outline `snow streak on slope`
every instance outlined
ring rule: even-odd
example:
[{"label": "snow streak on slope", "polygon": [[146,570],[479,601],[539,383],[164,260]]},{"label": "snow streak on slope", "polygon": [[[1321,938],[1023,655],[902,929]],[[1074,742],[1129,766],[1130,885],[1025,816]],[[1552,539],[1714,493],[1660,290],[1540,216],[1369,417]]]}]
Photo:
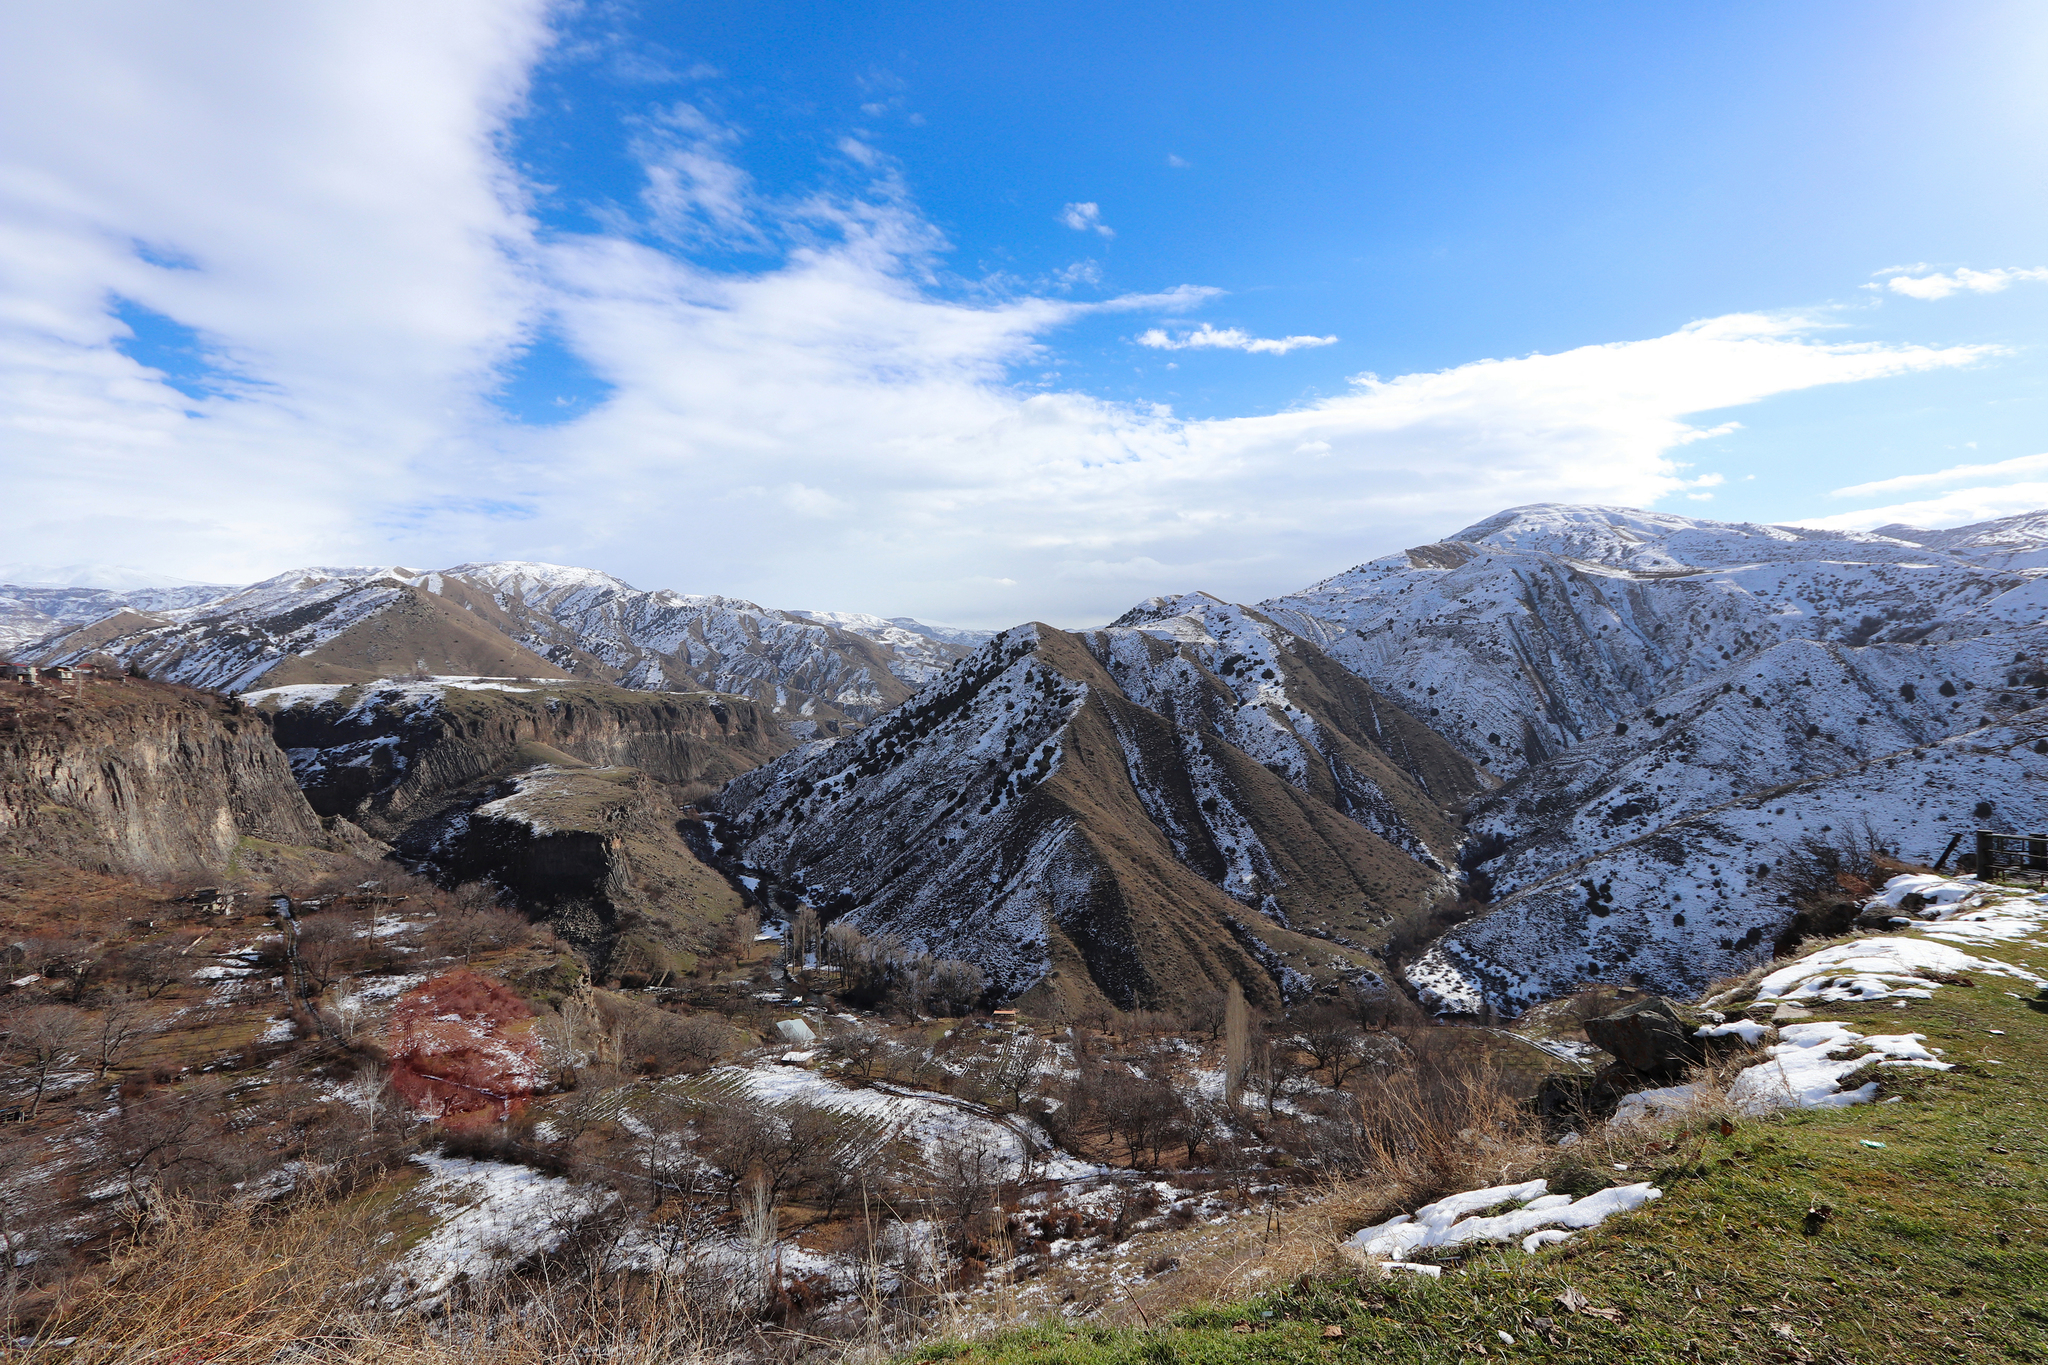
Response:
[{"label": "snow streak on slope", "polygon": [[1371,831],[1432,868],[1447,867],[1456,852],[1450,845],[1433,848],[1409,821],[1390,789],[1414,798],[1406,783],[1389,783],[1384,769],[1391,764],[1426,796],[1432,774],[1402,747],[1400,729],[1414,726],[1408,714],[1390,705],[1382,718],[1377,698],[1364,694],[1373,739],[1386,745],[1389,720],[1399,722],[1385,751],[1354,743],[1312,714],[1318,699],[1302,674],[1308,646],[1259,613],[1202,593],[1173,598],[1154,598],[1132,610],[1107,629],[1087,636],[1091,649],[1131,699],[1184,728],[1215,733],[1296,788],[1334,796],[1336,806]]},{"label": "snow streak on slope", "polygon": [[1835,775],[1751,794],[1597,853],[1496,903],[1487,913],[1453,931],[1409,971],[1409,977],[1438,1007],[1471,1011],[1488,1004],[1513,1010],[1595,979],[1627,979],[1676,995],[1768,956],[1770,940],[1788,918],[1768,870],[1804,837],[1871,837],[1909,859],[1933,861],[1952,835],[1979,825],[2030,831],[2048,825],[2048,706],[2038,706],[2001,723],[1858,765]]},{"label": "snow streak on slope", "polygon": [[847,740],[812,746],[736,783],[723,798],[751,867],[794,887],[869,933],[893,932],[920,949],[976,961],[1009,993],[1048,978],[1061,960],[1085,971],[1098,991],[1125,1006],[1187,995],[1248,972],[1302,990],[1322,972],[1357,980],[1373,974],[1358,940],[1380,934],[1391,915],[1426,908],[1454,889],[1444,868],[1458,837],[1442,806],[1478,788],[1476,773],[1414,719],[1389,706],[1383,729],[1403,746],[1407,768],[1366,732],[1372,690],[1254,613],[1206,599],[1183,613],[1155,603],[1133,615],[1143,623],[1075,636],[1034,625],[1003,633],[882,722]]},{"label": "snow streak on slope", "polygon": [[1997,570],[1951,553],[1874,535],[1728,524],[1617,509],[1543,506],[1507,511],[1444,542],[1376,560],[1261,608],[1290,629],[1318,640],[1334,659],[1399,696],[1476,761],[1509,776],[1640,717],[1660,696],[1709,680],[1736,662],[1791,640],[1815,640],[1851,646],[1960,638],[2035,608],[2039,570]]},{"label": "snow streak on slope", "polygon": [[[1088,691],[1037,660],[1038,628],[1027,626],[1002,633],[882,722],[847,740],[814,744],[735,782],[723,804],[742,811],[738,824],[750,862],[808,890],[812,899],[836,910],[855,910],[849,922],[869,933],[894,932],[922,951],[976,962],[1008,994],[1025,989],[1048,969],[1047,924],[1074,915],[1087,887],[1059,873],[1070,830],[1056,820],[1015,839],[1008,817],[1029,792],[1059,769],[1061,731]],[[962,882],[986,889],[984,903],[962,916],[953,893]],[[922,865],[914,882],[902,878],[914,861]]]}]

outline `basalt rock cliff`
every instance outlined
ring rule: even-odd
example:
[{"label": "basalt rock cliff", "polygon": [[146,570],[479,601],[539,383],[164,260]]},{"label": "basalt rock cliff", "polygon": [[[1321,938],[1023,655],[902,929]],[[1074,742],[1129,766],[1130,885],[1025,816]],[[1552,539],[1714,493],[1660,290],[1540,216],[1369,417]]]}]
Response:
[{"label": "basalt rock cliff", "polygon": [[231,876],[248,841],[375,857],[382,850],[345,821],[321,818],[302,795],[265,716],[237,702],[180,687],[125,680],[66,688],[7,685],[0,689],[0,854],[153,879]]},{"label": "basalt rock cliff", "polygon": [[471,681],[288,686],[251,692],[246,697],[271,717],[307,796],[321,812],[346,816],[391,842],[400,859],[445,883],[490,882],[580,948],[606,977],[627,981],[652,980],[687,965],[688,955],[709,947],[745,904],[741,892],[693,851],[702,841],[687,805],[719,790],[730,778],[788,750],[792,741],[766,708],[748,699],[707,694],[646,693],[566,680],[507,684]]}]

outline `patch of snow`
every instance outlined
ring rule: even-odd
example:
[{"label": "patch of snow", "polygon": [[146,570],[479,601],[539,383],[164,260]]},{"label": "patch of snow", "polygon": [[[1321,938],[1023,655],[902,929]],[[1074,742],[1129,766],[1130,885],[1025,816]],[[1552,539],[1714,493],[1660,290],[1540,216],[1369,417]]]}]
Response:
[{"label": "patch of snow", "polygon": [[1770,1031],[1770,1026],[1752,1020],[1739,1019],[1717,1024],[1705,1025],[1695,1031],[1695,1036],[1706,1038],[1736,1037],[1746,1044],[1753,1046],[1761,1042]]},{"label": "patch of snow", "polygon": [[[1546,1193],[1547,1183],[1540,1179],[1519,1184],[1485,1188],[1451,1196],[1355,1233],[1348,1243],[1361,1256],[1372,1261],[1402,1261],[1413,1252],[1427,1248],[1451,1248],[1474,1242],[1496,1243],[1519,1240],[1527,1253],[1570,1236],[1573,1231],[1596,1226],[1614,1214],[1629,1211],[1661,1196],[1662,1191],[1647,1183],[1613,1187],[1574,1200],[1568,1195]],[[1506,1203],[1520,1207],[1493,1216],[1467,1216]]]},{"label": "patch of snow", "polygon": [[410,1158],[429,1172],[417,1193],[430,1203],[437,1225],[397,1264],[403,1279],[383,1297],[387,1308],[433,1300],[463,1278],[480,1281],[530,1256],[552,1251],[567,1239],[576,1226],[614,1196],[518,1165],[423,1154]]},{"label": "patch of snow", "polygon": [[[1878,1087],[1874,1080],[1846,1093],[1839,1088],[1841,1080],[1878,1058],[1885,1065],[1911,1065],[1941,1070],[1952,1068],[1924,1046],[1924,1034],[1861,1036],[1839,1020],[1786,1025],[1781,1031],[1781,1042],[1768,1049],[1771,1060],[1743,1070],[1729,1090],[1730,1101],[1741,1111],[1756,1114],[1783,1108],[1839,1108],[1874,1100]],[[1854,1055],[1842,1057],[1835,1054],[1858,1048]]]},{"label": "patch of snow", "polygon": [[1839,944],[1818,951],[1766,976],[1758,985],[1757,1001],[1787,1000],[1795,1002],[1872,1001],[1893,998],[1929,998],[1940,983],[1926,975],[1957,975],[1972,972],[2011,977],[2039,986],[2048,981],[2022,968],[1996,960],[1971,956],[1950,945],[1918,938],[1876,937]]},{"label": "patch of snow", "polygon": [[1985,885],[1974,878],[1952,879],[1935,874],[1904,874],[1890,878],[1880,893],[1869,901],[1867,905],[1900,908],[1906,895],[1916,895],[1929,904],[1948,906],[1985,890]]},{"label": "patch of snow", "polygon": [[1629,1094],[1622,1099],[1612,1119],[1616,1124],[1652,1121],[1668,1114],[1684,1112],[1694,1106],[1702,1097],[1702,1088],[1695,1083],[1640,1091]]}]

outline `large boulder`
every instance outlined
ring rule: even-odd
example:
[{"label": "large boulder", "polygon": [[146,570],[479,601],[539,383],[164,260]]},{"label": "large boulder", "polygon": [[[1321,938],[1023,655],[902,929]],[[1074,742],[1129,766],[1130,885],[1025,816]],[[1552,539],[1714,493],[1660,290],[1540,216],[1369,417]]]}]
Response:
[{"label": "large boulder", "polygon": [[1674,1077],[1706,1057],[1705,1041],[1695,1036],[1697,1030],[1713,1021],[1703,1013],[1659,996],[1653,996],[1631,1003],[1607,1015],[1587,1021],[1584,1026],[1588,1040],[1614,1056],[1618,1062],[1640,1075],[1661,1078]]}]

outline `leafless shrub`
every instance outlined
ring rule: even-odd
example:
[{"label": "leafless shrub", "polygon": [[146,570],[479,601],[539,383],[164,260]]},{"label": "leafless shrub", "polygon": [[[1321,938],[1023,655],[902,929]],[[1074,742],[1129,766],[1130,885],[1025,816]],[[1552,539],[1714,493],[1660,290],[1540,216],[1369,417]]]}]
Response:
[{"label": "leafless shrub", "polygon": [[1496,1182],[1528,1161],[1539,1139],[1532,1118],[1498,1072],[1489,1065],[1449,1048],[1428,1048],[1409,1067],[1369,1070],[1353,1077],[1349,1086],[1350,1164],[1364,1175],[1390,1213],[1450,1194]]},{"label": "leafless shrub", "polygon": [[1149,1158],[1150,1168],[1158,1168],[1162,1151],[1175,1139],[1185,1110],[1181,1099],[1171,1086],[1160,1079],[1137,1076],[1126,1068],[1110,1066],[1093,1078],[1090,1086],[1094,1107],[1103,1125],[1125,1142],[1129,1166],[1136,1167]]},{"label": "leafless shrub", "polygon": [[487,889],[466,886],[458,892],[455,904],[437,917],[427,937],[431,945],[451,955],[459,955],[466,965],[476,954],[525,947],[540,938],[540,930],[522,915],[499,906],[487,897]]},{"label": "leafless shrub", "polygon": [[973,1221],[996,1208],[996,1196],[1006,1172],[1007,1164],[1002,1148],[985,1136],[976,1133],[947,1144],[935,1160],[933,1173],[938,1200],[955,1223],[965,1231]]},{"label": "leafless shrub", "polygon": [[713,1014],[680,1015],[626,996],[607,993],[601,996],[599,1010],[617,1062],[644,1075],[663,1075],[702,1070],[741,1045],[742,1037],[727,1021]]},{"label": "leafless shrub", "polygon": [[115,995],[95,1013],[89,1031],[91,1057],[95,1065],[96,1079],[104,1079],[109,1071],[117,1066],[139,1039],[150,1030],[147,1012],[131,996]]},{"label": "leafless shrub", "polygon": [[885,1068],[888,1057],[894,1046],[885,1030],[869,1026],[856,1026],[843,1032],[832,1035],[824,1042],[825,1053],[842,1064],[846,1072],[863,1080],[872,1079],[877,1072]]},{"label": "leafless shrub", "polygon": [[1776,936],[1771,947],[1775,956],[1785,956],[1807,939],[1837,935],[1850,929],[1861,906],[1890,875],[1879,861],[1895,855],[1868,819],[1855,823],[1811,833],[1780,847],[1776,861],[1757,870],[1765,885],[1777,890],[1780,904],[1791,907],[1791,920]]}]

